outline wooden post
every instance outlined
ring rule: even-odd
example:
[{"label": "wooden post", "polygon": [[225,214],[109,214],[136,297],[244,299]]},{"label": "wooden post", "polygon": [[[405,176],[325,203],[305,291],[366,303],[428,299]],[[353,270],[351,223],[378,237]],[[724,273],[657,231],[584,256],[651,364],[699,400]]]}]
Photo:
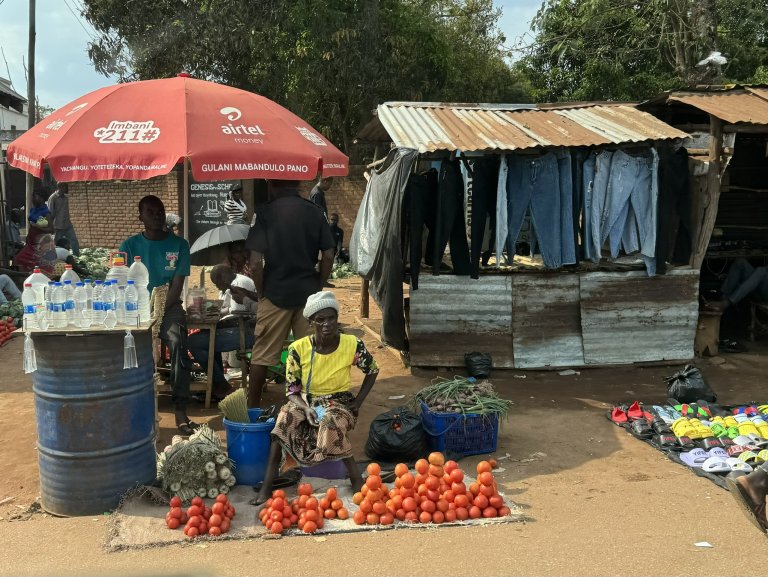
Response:
[{"label": "wooden post", "polygon": [[[36,117],[37,111],[36,107],[35,86],[35,53],[36,31],[36,0],[29,0],[28,46],[27,96],[28,100],[27,107],[28,117],[27,128],[30,129],[36,124]],[[34,186],[34,178],[31,173],[27,172],[25,182],[25,212],[28,217],[32,208],[32,194]],[[26,218],[24,223],[28,231],[29,229],[28,218]]]},{"label": "wooden post", "polygon": [[361,318],[365,319],[369,319],[369,281],[367,278],[363,278],[362,281],[360,293],[360,312]]},{"label": "wooden post", "polygon": [[717,216],[721,187],[721,162],[723,135],[723,123],[720,119],[710,115],[710,138],[707,179],[706,199],[703,220],[699,232],[691,262],[691,266],[696,269],[700,269],[705,256]]}]

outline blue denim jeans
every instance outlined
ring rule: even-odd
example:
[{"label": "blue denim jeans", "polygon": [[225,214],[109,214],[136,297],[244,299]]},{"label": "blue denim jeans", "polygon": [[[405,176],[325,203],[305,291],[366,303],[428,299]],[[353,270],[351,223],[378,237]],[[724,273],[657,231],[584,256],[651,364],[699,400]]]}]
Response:
[{"label": "blue denim jeans", "polygon": [[509,214],[508,225],[507,250],[514,255],[514,246],[521,229],[526,213],[530,209],[531,219],[545,267],[554,268],[575,262],[575,248],[573,238],[573,217],[572,219],[570,158],[550,152],[538,158],[528,158],[512,155],[508,158],[507,197]]},{"label": "blue denim jeans", "polygon": [[509,211],[507,197],[507,190],[508,168],[507,155],[501,155],[500,164],[498,177],[496,203],[496,219],[495,242],[496,266],[500,267],[507,244],[508,234],[508,217]]},{"label": "blue denim jeans", "polygon": [[768,267],[763,266],[755,268],[745,258],[739,258],[731,266],[722,287],[722,293],[732,304],[736,304],[754,291],[759,300],[764,301],[768,301]]},{"label": "blue denim jeans", "polygon": [[658,187],[655,170],[657,157],[653,154],[641,157],[629,155],[620,150],[613,154],[611,165],[609,182],[601,219],[600,234],[601,244],[608,239],[612,258],[616,258],[621,247],[627,254],[640,250],[647,267],[649,276],[655,275],[656,223],[656,207],[658,196]]},{"label": "blue denim jeans", "polygon": [[21,299],[21,291],[17,287],[13,281],[8,275],[2,274],[0,277],[0,304],[7,302],[7,299],[4,293],[8,293],[12,300]]},{"label": "blue denim jeans", "polygon": [[[240,337],[239,328],[233,327],[231,328],[221,328],[216,330],[213,375],[213,384],[220,384],[226,383],[221,356],[221,353],[238,350],[240,346]],[[210,335],[208,329],[188,336],[187,343],[188,349],[205,372],[208,368],[209,340]],[[246,330],[246,350],[253,347],[255,339],[253,330]]]},{"label": "blue denim jeans", "polygon": [[613,151],[601,151],[592,153],[585,162],[583,170],[584,188],[583,211],[583,224],[584,232],[582,241],[585,259],[598,263],[601,257],[601,221],[610,174],[611,160],[613,156]]}]

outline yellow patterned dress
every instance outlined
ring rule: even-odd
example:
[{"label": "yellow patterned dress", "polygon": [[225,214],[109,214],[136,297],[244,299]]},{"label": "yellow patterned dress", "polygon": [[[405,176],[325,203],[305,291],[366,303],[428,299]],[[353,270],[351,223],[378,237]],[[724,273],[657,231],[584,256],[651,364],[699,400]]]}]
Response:
[{"label": "yellow patterned dress", "polygon": [[378,366],[362,341],[355,336],[342,334],[337,349],[330,354],[320,354],[314,348],[314,337],[305,337],[290,344],[286,366],[286,395],[301,394],[319,416],[319,426],[314,426],[309,423],[303,410],[291,401],[285,404],[278,415],[272,434],[288,454],[301,465],[308,466],[330,460],[344,459],[352,456],[352,448],[347,433],[354,428],[357,420],[350,407],[356,397],[350,392],[351,380],[351,368],[356,365],[365,375],[378,373]]}]

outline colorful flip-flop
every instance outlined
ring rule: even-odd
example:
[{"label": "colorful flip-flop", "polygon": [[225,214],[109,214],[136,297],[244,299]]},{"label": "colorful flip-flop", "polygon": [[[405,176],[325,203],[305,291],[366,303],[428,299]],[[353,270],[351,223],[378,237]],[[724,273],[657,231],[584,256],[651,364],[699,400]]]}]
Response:
[{"label": "colorful flip-flop", "polygon": [[728,464],[732,471],[741,471],[747,473],[753,472],[753,467],[735,457],[728,457],[725,462]]},{"label": "colorful flip-flop", "polygon": [[634,401],[629,407],[626,412],[627,417],[631,420],[637,419],[644,418],[644,412],[642,407],[639,401]]},{"label": "colorful flip-flop", "polygon": [[704,462],[708,457],[707,453],[703,449],[697,448],[690,451],[686,452],[680,454],[680,459],[686,464],[691,467],[700,468]]},{"label": "colorful flip-flop", "polygon": [[608,413],[608,418],[613,422],[618,425],[624,424],[628,422],[628,418],[625,412],[619,407],[613,407]]},{"label": "colorful flip-flop", "polygon": [[727,464],[725,459],[718,456],[707,458],[701,465],[702,470],[709,473],[727,473],[731,472],[731,467]]},{"label": "colorful flip-flop", "polygon": [[761,462],[756,452],[751,451],[746,451],[738,455],[739,460],[740,460],[751,465],[759,464]]}]

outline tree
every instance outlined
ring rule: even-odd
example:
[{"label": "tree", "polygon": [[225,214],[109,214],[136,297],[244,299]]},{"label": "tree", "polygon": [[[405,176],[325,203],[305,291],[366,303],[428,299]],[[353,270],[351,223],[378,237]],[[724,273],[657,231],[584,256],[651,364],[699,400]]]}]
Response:
[{"label": "tree", "polygon": [[123,80],[169,77],[183,70],[198,78],[221,82],[265,95],[297,113],[349,153],[354,135],[376,105],[385,100],[528,101],[526,85],[508,63],[504,40],[497,27],[499,14],[491,0],[223,0],[84,0],[84,15],[100,34],[88,51],[97,71],[118,75]]},{"label": "tree", "polygon": [[[714,84],[726,81],[751,82],[767,63],[768,18],[762,0],[546,0],[534,20],[535,41],[517,65],[518,69],[529,76],[536,100],[635,100],[653,96],[664,90],[702,83]],[[729,63],[724,67],[698,64],[713,51],[719,51],[728,55]]]}]

